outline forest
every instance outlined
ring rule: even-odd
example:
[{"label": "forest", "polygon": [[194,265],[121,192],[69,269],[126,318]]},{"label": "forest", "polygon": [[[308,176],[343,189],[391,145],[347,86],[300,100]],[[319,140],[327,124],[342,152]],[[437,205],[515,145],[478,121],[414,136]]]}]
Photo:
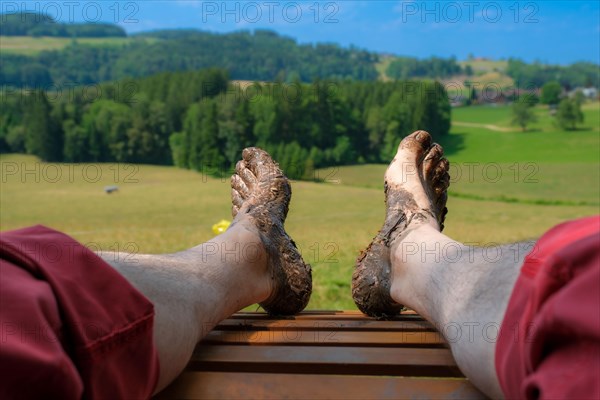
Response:
[{"label": "forest", "polygon": [[188,71],[217,66],[229,70],[231,79],[269,81],[280,80],[309,82],[316,78],[374,80],[379,76],[375,66],[378,56],[374,53],[352,48],[347,49],[333,44],[299,44],[293,39],[282,36],[270,31],[240,32],[221,34],[191,30],[151,32],[134,36],[125,46],[96,46],[81,44],[74,40],[62,50],[45,51],[33,56],[14,54],[1,54],[0,85],[43,88],[52,85],[76,84],[80,85],[147,76],[162,72]]},{"label": "forest", "polygon": [[[0,54],[0,86],[38,88],[43,89],[52,86],[74,86],[148,76],[162,72],[190,71],[214,67],[226,69],[231,80],[299,82],[309,83],[316,79],[327,79],[372,81],[382,77],[377,69],[382,63],[383,58],[380,54],[351,46],[347,47],[326,43],[299,43],[294,39],[268,30],[240,31],[222,34],[190,29],[149,31],[129,36],[126,41],[118,45],[99,44],[95,45],[82,43],[76,38],[93,37],[123,37],[127,34],[117,25],[92,23],[82,24],[66,24],[53,21],[50,17],[37,14],[2,14],[2,35],[37,36],[57,36],[69,38],[70,42],[63,49],[41,52],[32,56],[4,51]],[[569,66],[549,65],[540,62],[526,63],[517,59],[509,59],[506,73],[521,88],[538,88],[549,81],[557,81],[567,89],[583,86],[600,86],[600,77],[597,64],[586,62],[575,63]],[[433,57],[425,59],[410,57],[393,56],[384,71],[390,79],[444,79],[456,76],[471,76],[473,72],[470,66],[461,67],[453,57],[447,58]]]},{"label": "forest", "polygon": [[124,80],[60,92],[33,90],[4,91],[0,102],[0,151],[35,154],[45,161],[63,162],[118,162],[175,165],[215,175],[229,172],[244,147],[256,145],[265,148],[277,159],[288,176],[297,179],[312,179],[313,169],[326,166],[386,161],[392,157],[400,140],[415,129],[426,129],[438,136],[447,134],[450,128],[450,107],[447,94],[442,84],[432,81],[363,82],[352,80],[316,80],[310,83],[292,82],[257,83],[245,85],[230,81],[226,70],[215,68],[189,72],[166,72],[143,78]]},{"label": "forest", "polygon": [[69,24],[56,22],[48,15],[28,12],[30,13],[9,13],[0,15],[0,20],[2,24],[1,34],[5,36],[33,36],[37,37],[41,36],[64,37],[123,37],[127,36],[125,30],[117,25],[104,23],[75,23]]},{"label": "forest", "polygon": [[597,88],[600,87],[600,67],[596,64],[589,62],[580,62],[574,63],[568,66],[550,65],[537,62],[529,64],[517,59],[509,59],[506,73],[524,88],[540,88],[545,84],[549,82],[555,81],[559,82],[562,87],[569,89],[592,86]]},{"label": "forest", "polygon": [[464,71],[456,61],[454,57],[447,59],[436,57],[431,57],[427,59],[420,60],[415,58],[407,57],[398,57],[391,61],[386,71],[388,76],[395,79],[424,78],[422,77],[437,78],[445,78],[455,76],[464,73],[471,76],[472,72],[467,66]]}]

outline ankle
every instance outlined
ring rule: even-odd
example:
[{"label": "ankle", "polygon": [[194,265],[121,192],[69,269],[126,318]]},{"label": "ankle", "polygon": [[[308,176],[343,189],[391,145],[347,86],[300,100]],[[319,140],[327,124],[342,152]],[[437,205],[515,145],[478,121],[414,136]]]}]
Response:
[{"label": "ankle", "polygon": [[441,250],[441,243],[437,240],[431,240],[431,234],[440,235],[436,221],[428,220],[414,224],[410,224],[408,228],[398,236],[391,246],[390,256],[392,268],[390,294],[393,300],[414,310],[429,320],[439,315],[439,310],[435,310],[440,294],[440,289],[436,287],[436,282],[442,278],[444,266],[440,258]]}]

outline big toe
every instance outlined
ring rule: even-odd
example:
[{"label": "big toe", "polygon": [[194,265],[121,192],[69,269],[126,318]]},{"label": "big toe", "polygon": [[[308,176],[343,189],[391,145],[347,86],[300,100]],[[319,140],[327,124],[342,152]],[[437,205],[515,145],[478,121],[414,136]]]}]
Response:
[{"label": "big toe", "polygon": [[421,155],[427,150],[431,147],[432,141],[431,135],[428,132],[421,130],[414,132],[406,137],[402,140],[399,146],[399,151],[406,149],[411,150]]},{"label": "big toe", "polygon": [[287,215],[289,203],[291,198],[291,187],[288,180],[279,166],[266,151],[256,147],[251,147],[243,150],[242,155],[242,160],[236,165],[236,171],[241,177],[252,194],[253,202],[257,202],[263,204],[268,204],[271,209],[276,212],[279,218],[285,219]]},{"label": "big toe", "polygon": [[256,177],[260,178],[271,175],[278,169],[277,165],[266,151],[256,147],[251,147],[243,149],[242,156],[244,163],[252,172]]}]

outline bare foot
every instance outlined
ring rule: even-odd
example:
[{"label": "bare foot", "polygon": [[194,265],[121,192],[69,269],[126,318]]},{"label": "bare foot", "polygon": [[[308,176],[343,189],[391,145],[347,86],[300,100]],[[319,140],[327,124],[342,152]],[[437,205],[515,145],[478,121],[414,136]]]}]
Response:
[{"label": "bare foot", "polygon": [[429,224],[442,231],[446,212],[447,189],[449,185],[448,162],[443,156],[442,147],[437,144],[432,144],[431,136],[426,131],[417,131],[403,139],[393,160],[385,173],[386,218],[382,228],[367,249],[363,251],[357,260],[352,283],[352,294],[357,307],[366,314],[381,318],[390,317],[399,313],[403,306],[394,301],[390,294],[391,280],[390,248],[392,242],[408,229],[424,224]]},{"label": "bare foot", "polygon": [[268,299],[259,304],[270,314],[279,315],[291,315],[302,311],[308,303],[312,289],[311,267],[304,262],[294,242],[284,230],[284,222],[287,215],[291,194],[291,188],[288,180],[279,167],[264,150],[257,148],[245,148],[242,153],[243,159],[236,164],[236,173],[231,177],[232,195],[232,213],[234,220],[232,224],[249,222],[256,227],[267,252],[272,285],[271,294]]}]

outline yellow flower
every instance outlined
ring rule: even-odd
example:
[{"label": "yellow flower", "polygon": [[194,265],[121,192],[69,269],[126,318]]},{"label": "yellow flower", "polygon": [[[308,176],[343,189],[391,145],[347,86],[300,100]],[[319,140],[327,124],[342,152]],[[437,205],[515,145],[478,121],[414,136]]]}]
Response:
[{"label": "yellow flower", "polygon": [[218,235],[224,232],[230,226],[231,222],[232,221],[225,220],[223,219],[218,222],[212,226],[212,230],[215,235]]}]

